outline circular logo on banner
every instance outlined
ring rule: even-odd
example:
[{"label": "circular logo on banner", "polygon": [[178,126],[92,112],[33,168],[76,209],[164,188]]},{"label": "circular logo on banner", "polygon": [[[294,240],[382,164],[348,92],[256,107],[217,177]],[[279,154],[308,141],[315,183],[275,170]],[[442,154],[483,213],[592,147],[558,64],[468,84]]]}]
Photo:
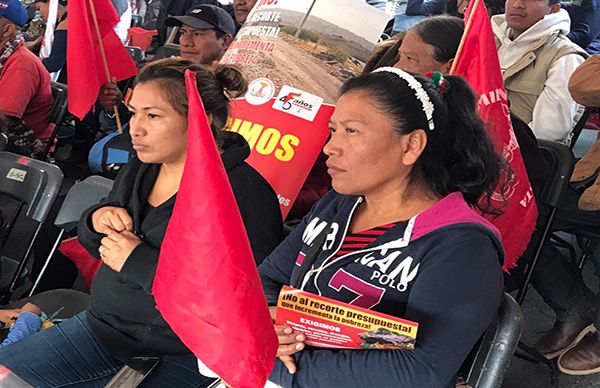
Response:
[{"label": "circular logo on banner", "polygon": [[259,78],[252,81],[249,85],[248,90],[245,95],[245,98],[248,103],[252,105],[261,105],[269,102],[275,93],[275,87],[272,81],[266,78]]}]

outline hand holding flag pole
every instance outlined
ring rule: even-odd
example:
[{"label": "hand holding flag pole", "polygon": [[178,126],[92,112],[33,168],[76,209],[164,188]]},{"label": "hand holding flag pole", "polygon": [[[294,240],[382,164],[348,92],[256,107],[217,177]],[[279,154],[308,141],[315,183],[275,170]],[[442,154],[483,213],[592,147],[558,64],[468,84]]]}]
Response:
[{"label": "hand holding flag pole", "polygon": [[[95,9],[94,5],[93,0],[88,0],[93,21],[96,34],[98,40],[99,46],[107,79],[109,83],[112,79],[105,50]],[[117,104],[113,108],[119,135],[123,133],[121,120],[119,114]]]}]

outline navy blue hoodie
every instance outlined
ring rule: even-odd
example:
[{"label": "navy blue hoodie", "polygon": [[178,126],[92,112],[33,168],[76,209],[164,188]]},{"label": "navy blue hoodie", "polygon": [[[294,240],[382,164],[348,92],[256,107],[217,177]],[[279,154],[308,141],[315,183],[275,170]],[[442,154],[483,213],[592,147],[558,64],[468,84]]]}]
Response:
[{"label": "navy blue hoodie", "polygon": [[292,376],[278,359],[269,380],[284,387],[429,387],[454,387],[457,371],[498,310],[503,292],[501,266],[503,254],[497,229],[469,207],[460,193],[449,194],[429,209],[408,221],[398,223],[364,249],[330,260],[339,248],[349,228],[352,215],[363,198],[330,192],[319,202],[285,241],[260,265],[259,270],[269,304],[274,305],[281,287],[297,275],[301,263],[317,235],[326,227],[330,230],[321,252],[303,281],[305,291],[415,321],[420,324],[415,350],[337,350],[309,347],[295,354],[297,372]]}]

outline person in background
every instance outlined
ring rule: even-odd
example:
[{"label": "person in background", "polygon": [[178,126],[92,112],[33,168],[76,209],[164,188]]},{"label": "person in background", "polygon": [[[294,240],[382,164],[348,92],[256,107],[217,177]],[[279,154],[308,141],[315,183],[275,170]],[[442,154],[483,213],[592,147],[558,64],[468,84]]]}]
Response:
[{"label": "person in background", "polygon": [[49,122],[49,115],[54,101],[50,84],[50,76],[37,56],[36,56],[24,46],[23,40],[18,31],[27,21],[27,12],[19,0],[0,0],[0,131],[6,134],[9,140],[7,150],[34,158],[39,158],[44,152],[45,142],[51,135],[54,126]]},{"label": "person in background", "polygon": [[394,66],[403,70],[423,74],[430,71],[439,71],[444,74],[448,74],[450,70],[460,42],[464,29],[464,23],[460,18],[449,16],[436,16],[424,20],[407,31],[398,50],[398,61]]},{"label": "person in background", "polygon": [[[55,81],[65,84],[67,83],[67,65],[66,61],[67,51],[67,32],[68,28],[67,11],[67,0],[59,0],[58,4],[56,20],[56,26],[54,32],[54,38],[52,43],[50,55],[46,58],[42,58],[42,62],[49,73],[59,73]],[[43,20],[48,24],[49,12],[49,8],[50,4],[48,0],[36,0],[34,4],[39,11]],[[41,39],[38,39],[40,46],[41,44]]]},{"label": "person in background", "polygon": [[569,14],[571,21],[571,25],[570,30],[566,37],[585,50],[589,54],[600,54],[600,0],[579,0],[561,3],[561,7],[565,9]]},{"label": "person in background", "polygon": [[238,29],[244,24],[246,20],[248,15],[258,0],[233,0],[233,7],[236,24]]},{"label": "person in background", "polygon": [[[236,32],[234,20],[224,9],[211,5],[199,5],[189,10],[185,15],[169,17],[165,21],[166,26],[180,26],[180,57],[205,67],[214,67],[222,57],[231,43]],[[104,84],[100,91],[98,101],[102,108],[99,119],[101,127],[106,130],[115,130],[116,126],[114,118],[114,106],[122,105],[123,95],[115,81]]]},{"label": "person in background", "polygon": [[492,27],[496,40],[500,65],[508,96],[511,111],[531,127],[537,138],[568,143],[569,135],[581,114],[582,110],[569,94],[567,88],[569,78],[574,71],[585,59],[587,55],[580,47],[570,41],[566,36],[570,28],[570,21],[567,11],[562,10],[558,0],[506,0],[505,15],[496,15],[492,17]]}]

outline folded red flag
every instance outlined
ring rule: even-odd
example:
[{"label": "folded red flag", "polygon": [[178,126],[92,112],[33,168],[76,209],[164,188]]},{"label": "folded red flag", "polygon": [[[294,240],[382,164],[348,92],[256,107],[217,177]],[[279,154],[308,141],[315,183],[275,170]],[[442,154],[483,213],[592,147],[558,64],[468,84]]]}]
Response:
[{"label": "folded red flag", "polygon": [[494,37],[485,5],[482,0],[475,0],[470,3],[465,13],[466,27],[452,73],[463,76],[479,96],[478,111],[481,118],[487,125],[488,132],[498,152],[504,156],[513,169],[512,174],[503,174],[501,183],[507,183],[506,191],[501,196],[499,192],[494,193],[493,202],[500,207],[502,196],[508,199],[501,216],[490,219],[502,234],[502,243],[506,254],[503,269],[507,271],[515,266],[518,259],[525,249],[535,228],[538,212],[528,176],[510,118],[507,95],[502,78]]},{"label": "folded red flag", "polygon": [[274,364],[278,343],[243,222],[223,164],[207,120],[205,111],[196,87],[195,73],[186,71],[186,81],[189,101],[187,158],[174,209],[163,241],[153,289],[157,307],[171,327],[189,349],[209,368],[234,387],[263,387]]},{"label": "folded red flag", "polygon": [[98,97],[101,86],[108,81],[95,26],[92,15],[92,9],[89,3],[92,3],[98,20],[98,24],[110,75],[118,80],[130,78],[137,74],[137,66],[113,29],[119,21],[118,15],[110,0],[69,0],[68,5],[68,15],[67,56],[68,72],[67,76],[68,86],[68,104],[69,112],[81,119],[88,113]]}]

